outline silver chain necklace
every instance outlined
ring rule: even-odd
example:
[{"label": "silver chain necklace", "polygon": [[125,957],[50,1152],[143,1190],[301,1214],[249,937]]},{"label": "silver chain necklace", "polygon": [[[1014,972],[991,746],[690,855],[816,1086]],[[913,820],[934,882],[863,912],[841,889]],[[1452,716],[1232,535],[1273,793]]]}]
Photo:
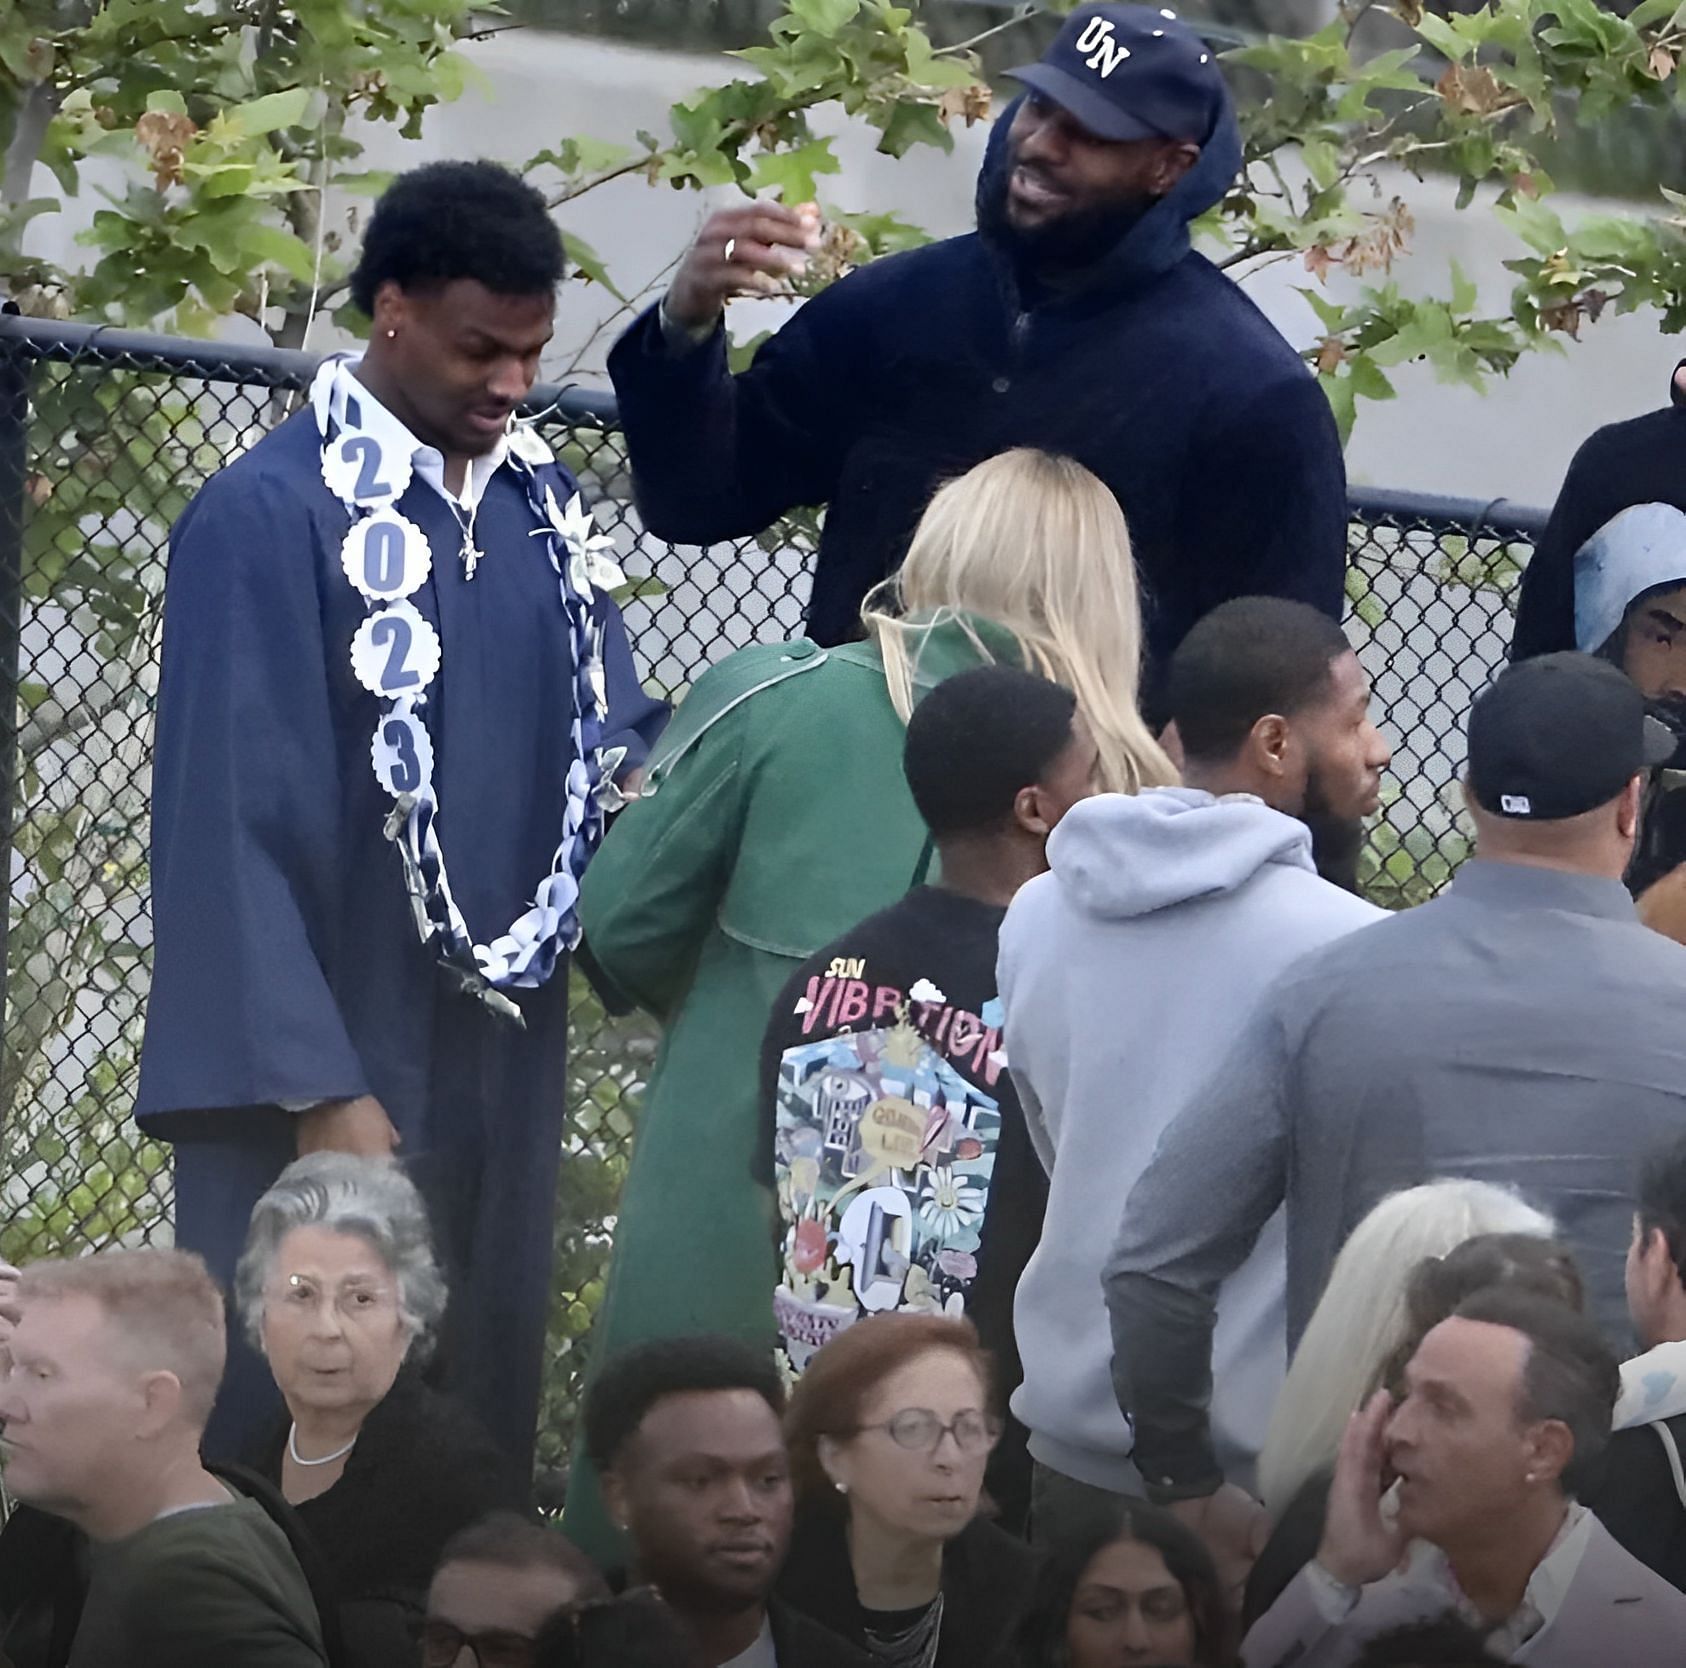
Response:
[{"label": "silver chain necklace", "polygon": [[868,1653],[874,1660],[891,1668],[934,1668],[939,1646],[946,1595],[940,1590],[937,1596],[913,1624],[899,1633],[885,1634],[875,1632],[869,1625],[863,1632]]}]

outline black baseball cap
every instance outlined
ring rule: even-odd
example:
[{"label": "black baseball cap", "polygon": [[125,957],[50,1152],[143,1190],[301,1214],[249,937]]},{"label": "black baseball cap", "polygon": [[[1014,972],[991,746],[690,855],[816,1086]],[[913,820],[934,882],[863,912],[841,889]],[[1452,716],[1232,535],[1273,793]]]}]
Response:
[{"label": "black baseball cap", "polygon": [[1171,10],[1138,5],[1102,4],[1083,6],[1071,13],[1042,60],[1007,73],[1061,108],[1096,138],[1113,141],[1165,138],[1204,145],[1212,135],[1228,95],[1208,45]]},{"label": "black baseball cap", "polygon": [[1468,786],[1476,802],[1492,815],[1519,820],[1552,821],[1574,817],[1615,800],[1633,776],[1670,760],[1678,744],[1669,728],[1649,715],[1637,685],[1613,664],[1583,653],[1561,652],[1533,658],[1510,667],[1475,701],[1468,725]]}]

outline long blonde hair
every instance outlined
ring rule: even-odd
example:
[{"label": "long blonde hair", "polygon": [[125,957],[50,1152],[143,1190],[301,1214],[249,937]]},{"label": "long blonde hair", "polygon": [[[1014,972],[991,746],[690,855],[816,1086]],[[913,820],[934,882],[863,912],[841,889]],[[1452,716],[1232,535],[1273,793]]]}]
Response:
[{"label": "long blonde hair", "polygon": [[1480,1235],[1512,1233],[1550,1238],[1557,1232],[1553,1220],[1509,1188],[1473,1179],[1445,1178],[1392,1193],[1381,1200],[1353,1230],[1336,1259],[1322,1295],[1297,1348],[1259,1456],[1257,1473],[1260,1496],[1273,1516],[1280,1517],[1302,1485],[1314,1475],[1332,1469],[1349,1417],[1379,1386],[1384,1369],[1407,1333],[1407,1284],[1418,1265]]},{"label": "long blonde hair", "polygon": [[966,617],[994,622],[1016,639],[1025,668],[1071,689],[1099,747],[1098,787],[1123,793],[1179,781],[1176,770],[1136,708],[1143,635],[1136,571],[1124,518],[1115,497],[1091,472],[1071,459],[1020,447],[990,458],[938,489],[920,521],[900,572],[873,590],[862,607],[862,621],[881,649],[891,700],[904,722],[912,710],[919,646],[932,623],[952,619],[968,633],[984,660],[995,658]]}]

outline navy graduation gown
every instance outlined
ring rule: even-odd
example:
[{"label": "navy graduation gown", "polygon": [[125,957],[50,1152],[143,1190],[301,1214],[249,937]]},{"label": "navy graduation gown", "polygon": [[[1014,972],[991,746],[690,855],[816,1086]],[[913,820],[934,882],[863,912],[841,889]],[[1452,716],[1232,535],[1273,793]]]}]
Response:
[{"label": "navy graduation gown", "polygon": [[[401,1135],[400,1154],[427,1195],[454,1292],[447,1332],[448,1374],[517,1458],[530,1456],[549,1282],[552,1213],[565,1098],[566,966],[540,989],[509,992],[527,1022],[523,1032],[462,992],[415,929],[398,855],[382,832],[392,802],[371,773],[370,745],[381,704],[353,678],[348,647],[366,608],[339,565],[350,514],[322,483],[316,419],[303,410],[209,482],[175,527],[167,586],[155,758],[152,862],[155,958],[136,1116],[146,1131],[176,1144],[178,1243],[201,1252],[225,1281],[231,1275],[252,1203],[291,1156],[291,1122],[280,1106],[374,1094]],[[570,745],[572,655],[557,583],[521,480],[505,467],[488,482],[475,518],[476,544],[487,553],[471,583],[464,578],[457,514],[433,488],[414,478],[397,507],[425,530],[435,555],[431,577],[410,600],[439,630],[444,659],[423,711],[435,749],[436,824],[456,899],[477,943],[506,931],[548,870],[561,825]],[[603,597],[609,741],[640,763],[667,710],[640,689],[618,609]],[[251,1361],[234,1367],[214,1434],[231,1444],[269,1410]]]}]

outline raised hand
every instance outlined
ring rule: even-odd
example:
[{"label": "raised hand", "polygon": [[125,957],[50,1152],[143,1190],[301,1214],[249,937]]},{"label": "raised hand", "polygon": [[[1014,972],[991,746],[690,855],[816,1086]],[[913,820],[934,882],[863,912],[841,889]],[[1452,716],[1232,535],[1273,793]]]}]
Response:
[{"label": "raised hand", "polygon": [[1268,1537],[1270,1525],[1265,1506],[1237,1486],[1224,1483],[1213,1495],[1170,1503],[1169,1510],[1197,1534],[1210,1550],[1231,1611],[1239,1613],[1248,1577]]},{"label": "raised hand", "polygon": [[1353,1414],[1341,1441],[1317,1563],[1330,1575],[1347,1586],[1360,1587],[1384,1578],[1399,1565],[1405,1553],[1405,1536],[1382,1516],[1381,1503],[1384,1491],[1385,1431],[1393,1410],[1392,1398],[1386,1390],[1378,1390],[1364,1407]]},{"label": "raised hand", "polygon": [[819,213],[812,203],[792,208],[774,201],[757,201],[741,207],[718,211],[708,218],[680,266],[666,295],[665,308],[668,319],[683,329],[696,332],[711,328],[720,316],[726,301],[734,296],[766,294],[806,267],[807,254],[819,246]]}]

